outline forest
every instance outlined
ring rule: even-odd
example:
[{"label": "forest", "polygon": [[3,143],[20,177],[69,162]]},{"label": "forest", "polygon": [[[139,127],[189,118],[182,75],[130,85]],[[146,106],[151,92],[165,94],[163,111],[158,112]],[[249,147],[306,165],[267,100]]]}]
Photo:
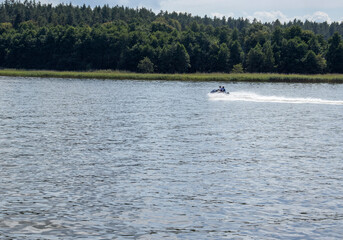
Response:
[{"label": "forest", "polygon": [[83,71],[105,69],[149,73],[186,73],[205,72],[241,73],[245,72],[258,73],[293,73],[310,74],[343,73],[343,23],[320,23],[295,20],[288,23],[275,22],[267,23],[240,18],[216,18],[193,16],[187,13],[165,12],[155,13],[151,10],[143,8],[136,9],[119,6],[111,7],[107,5],[94,7],[60,4],[56,6],[33,1],[24,1],[6,0],[0,4],[0,68],[39,69]]}]

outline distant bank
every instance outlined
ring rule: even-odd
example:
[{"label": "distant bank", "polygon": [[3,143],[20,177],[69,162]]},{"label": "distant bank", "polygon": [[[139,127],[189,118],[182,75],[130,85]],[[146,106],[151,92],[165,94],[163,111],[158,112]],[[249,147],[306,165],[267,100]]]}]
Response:
[{"label": "distant bank", "polygon": [[343,74],[306,75],[294,74],[288,74],[254,73],[231,74],[219,73],[200,73],[178,74],[149,74],[113,71],[89,71],[85,72],[63,71],[28,70],[2,69],[0,72],[0,76],[30,77],[63,78],[105,79],[116,79],[121,80],[125,79],[132,80],[155,80],[198,81],[220,81],[224,82],[237,81],[266,82],[272,82],[317,83],[343,83]]}]

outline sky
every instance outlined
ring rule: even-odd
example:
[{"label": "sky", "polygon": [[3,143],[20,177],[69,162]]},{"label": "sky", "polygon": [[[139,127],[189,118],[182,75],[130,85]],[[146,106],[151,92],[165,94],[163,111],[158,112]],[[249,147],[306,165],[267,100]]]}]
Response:
[{"label": "sky", "polygon": [[55,5],[61,3],[69,4],[70,2],[74,5],[81,5],[85,4],[93,7],[97,5],[102,6],[106,4],[112,7],[117,5],[138,8],[144,7],[152,10],[157,13],[161,11],[176,12],[185,12],[190,13],[194,16],[197,15],[202,17],[206,15],[213,18],[214,16],[222,18],[223,16],[236,18],[243,17],[251,20],[256,19],[262,22],[271,22],[277,19],[283,22],[293,21],[295,18],[303,21],[307,20],[319,22],[327,21],[328,23],[335,22],[343,22],[343,0],[100,0],[96,1],[88,0],[41,0],[42,3],[51,3]]}]

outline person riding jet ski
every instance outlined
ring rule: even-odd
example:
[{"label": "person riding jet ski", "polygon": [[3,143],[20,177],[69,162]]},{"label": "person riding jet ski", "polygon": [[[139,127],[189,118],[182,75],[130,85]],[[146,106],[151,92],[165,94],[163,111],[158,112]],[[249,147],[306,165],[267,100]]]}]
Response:
[{"label": "person riding jet ski", "polygon": [[211,93],[227,93],[228,94],[228,92],[226,92],[226,90],[224,86],[219,86],[219,88],[217,89],[212,90]]}]

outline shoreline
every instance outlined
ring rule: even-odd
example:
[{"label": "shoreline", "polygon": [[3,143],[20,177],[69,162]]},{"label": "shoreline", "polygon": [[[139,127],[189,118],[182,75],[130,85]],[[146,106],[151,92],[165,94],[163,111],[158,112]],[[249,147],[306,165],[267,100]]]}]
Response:
[{"label": "shoreline", "polygon": [[343,83],[343,74],[331,74],[313,75],[291,74],[260,73],[243,73],[239,74],[229,73],[196,73],[174,74],[168,74],[150,73],[152,74],[141,73],[125,72],[105,70],[93,71],[63,71],[41,70],[30,70],[8,69],[0,69],[0,76],[27,77],[54,78],[71,78],[88,79],[131,80],[158,80],[181,81],[207,81],[230,82],[240,82],[244,81],[249,82],[278,82],[301,83]]}]

